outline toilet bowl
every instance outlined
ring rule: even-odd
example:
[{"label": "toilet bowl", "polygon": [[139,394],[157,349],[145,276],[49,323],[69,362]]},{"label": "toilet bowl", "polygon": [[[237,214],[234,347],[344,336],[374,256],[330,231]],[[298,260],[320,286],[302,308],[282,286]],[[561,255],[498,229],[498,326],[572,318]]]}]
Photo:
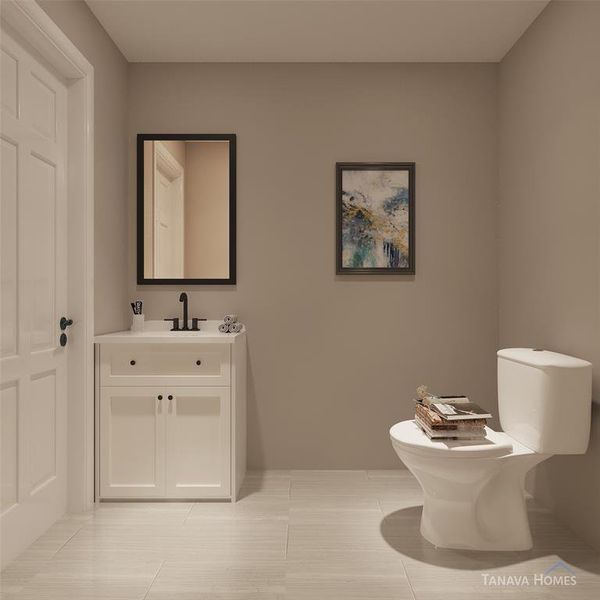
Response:
[{"label": "toilet bowl", "polygon": [[550,456],[535,453],[507,435],[486,427],[486,438],[473,444],[460,441],[431,441],[414,421],[403,421],[393,426],[390,431],[393,447],[402,461],[418,480],[424,492],[421,532],[424,538],[436,546],[446,548],[485,550],[526,550],[532,546],[525,501],[524,484],[525,475],[532,467]]},{"label": "toilet bowl", "polygon": [[476,441],[454,440],[431,440],[412,419],[398,423],[390,429],[391,442],[400,459],[419,481],[424,493],[421,532],[424,538],[437,547],[478,550],[527,550],[533,546],[526,509],[524,484],[527,471],[554,454],[575,454],[585,452],[589,438],[591,403],[591,363],[552,352],[527,349],[509,349],[498,352],[498,400],[500,420],[506,432],[497,432],[486,426],[485,439]]}]

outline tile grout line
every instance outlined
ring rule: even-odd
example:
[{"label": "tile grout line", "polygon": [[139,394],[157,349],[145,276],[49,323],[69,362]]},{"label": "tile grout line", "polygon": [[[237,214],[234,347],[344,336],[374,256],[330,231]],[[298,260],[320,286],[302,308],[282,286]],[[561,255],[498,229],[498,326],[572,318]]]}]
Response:
[{"label": "tile grout line", "polygon": [[289,541],[289,530],[290,528],[289,523],[289,519],[288,522],[286,526],[286,542],[284,555],[284,559],[287,564],[288,553]]},{"label": "tile grout line", "polygon": [[190,517],[192,511],[194,507],[195,503],[191,503],[190,508],[187,513],[183,521],[182,525],[185,526],[189,517]]},{"label": "tile grout line", "polygon": [[[72,533],[64,543],[48,558],[44,560],[40,561],[44,566],[49,565],[55,558],[60,551],[80,532],[84,525],[82,524],[76,531]],[[33,575],[29,578],[27,583],[23,585],[18,593],[20,594],[21,592],[26,586],[30,582],[40,574],[42,568],[38,567]],[[0,598],[3,596],[0,590]],[[11,561],[10,565],[11,564],[17,561]],[[0,574],[0,584],[2,579]]]},{"label": "tile grout line", "polygon": [[416,600],[416,595],[413,588],[412,583],[408,574],[406,567],[402,558],[400,556],[400,561],[402,565],[405,576],[406,579],[412,596],[413,600]]},{"label": "tile grout line", "polygon": [[68,538],[52,555],[49,560],[53,560],[57,555],[74,537],[83,529],[84,525],[81,525],[72,535],[68,537]]},{"label": "tile grout line", "polygon": [[158,576],[165,563],[165,559],[161,560],[161,561],[160,565],[155,574],[146,591],[142,599],[142,600],[146,600],[150,591]]}]

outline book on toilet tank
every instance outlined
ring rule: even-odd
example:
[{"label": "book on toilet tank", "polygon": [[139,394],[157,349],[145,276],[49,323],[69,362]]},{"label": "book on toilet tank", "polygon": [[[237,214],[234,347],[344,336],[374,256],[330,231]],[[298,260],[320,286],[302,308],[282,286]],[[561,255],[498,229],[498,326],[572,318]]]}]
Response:
[{"label": "book on toilet tank", "polygon": [[431,403],[431,408],[436,412],[444,419],[448,421],[479,419],[485,419],[493,417],[490,413],[475,403],[470,401],[462,402],[451,402],[453,403],[439,402]]}]

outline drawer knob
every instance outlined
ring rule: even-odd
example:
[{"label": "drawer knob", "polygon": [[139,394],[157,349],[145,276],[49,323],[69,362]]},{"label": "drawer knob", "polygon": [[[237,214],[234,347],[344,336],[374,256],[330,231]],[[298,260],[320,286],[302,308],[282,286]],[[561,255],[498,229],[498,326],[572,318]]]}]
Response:
[{"label": "drawer knob", "polygon": [[158,397],[157,397],[159,401],[163,399],[163,396],[162,395],[158,395]]},{"label": "drawer knob", "polygon": [[196,360],[196,365],[199,365],[197,366],[201,365],[201,360]]},{"label": "drawer knob", "polygon": [[130,360],[130,365],[133,366],[137,363],[136,362],[135,360]]},{"label": "drawer knob", "polygon": [[169,395],[168,398],[168,400],[171,400],[169,401],[173,400],[173,396],[171,395]]}]

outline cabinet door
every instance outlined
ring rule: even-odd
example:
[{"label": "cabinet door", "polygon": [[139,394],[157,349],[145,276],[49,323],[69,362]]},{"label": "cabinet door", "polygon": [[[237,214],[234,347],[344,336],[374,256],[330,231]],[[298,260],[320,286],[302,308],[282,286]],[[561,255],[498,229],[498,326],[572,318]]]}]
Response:
[{"label": "cabinet door", "polygon": [[163,388],[153,387],[105,387],[101,389],[100,410],[100,490],[102,498],[136,498],[165,497],[165,425],[166,401]]},{"label": "cabinet door", "polygon": [[230,387],[182,387],[167,389],[166,409],[167,413],[167,497],[178,498],[230,498]]}]

